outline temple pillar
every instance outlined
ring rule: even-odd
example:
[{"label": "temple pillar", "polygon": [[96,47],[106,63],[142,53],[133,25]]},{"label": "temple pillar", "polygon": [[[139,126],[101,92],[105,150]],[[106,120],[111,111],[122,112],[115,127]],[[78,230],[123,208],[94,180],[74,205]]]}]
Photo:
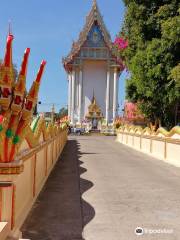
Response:
[{"label": "temple pillar", "polygon": [[114,81],[113,96],[113,122],[115,121],[117,113],[117,91],[118,79],[118,75],[117,68],[114,68]]},{"label": "temple pillar", "polygon": [[75,104],[75,70],[73,70],[72,73],[72,95],[71,110],[71,123],[74,124],[74,118]]},{"label": "temple pillar", "polygon": [[69,84],[68,82],[68,117],[70,121],[71,119],[71,114],[72,100],[72,76],[70,72],[68,75]]},{"label": "temple pillar", "polygon": [[108,67],[107,74],[107,82],[106,97],[106,121],[108,125],[109,122],[109,114],[110,100],[110,70]]},{"label": "temple pillar", "polygon": [[118,73],[117,80],[117,94],[116,92],[117,98],[117,109],[116,114],[118,114],[119,106],[119,83],[120,73]]},{"label": "temple pillar", "polygon": [[82,69],[80,69],[79,74],[79,109],[78,118],[78,122],[81,123],[82,108]]}]

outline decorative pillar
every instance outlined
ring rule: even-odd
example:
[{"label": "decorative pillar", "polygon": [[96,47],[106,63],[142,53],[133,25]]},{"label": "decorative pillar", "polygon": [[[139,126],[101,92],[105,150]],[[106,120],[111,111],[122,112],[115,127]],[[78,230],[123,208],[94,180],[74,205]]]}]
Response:
[{"label": "decorative pillar", "polygon": [[79,109],[78,118],[78,122],[81,123],[82,108],[82,69],[80,69],[79,74]]},{"label": "decorative pillar", "polygon": [[71,109],[72,105],[71,107],[72,99],[72,82],[71,73],[69,73],[68,76],[69,81],[68,90],[68,117],[71,121]]},{"label": "decorative pillar", "polygon": [[54,120],[55,114],[55,107],[53,103],[51,114],[51,122],[53,125],[55,118]]},{"label": "decorative pillar", "polygon": [[107,81],[106,96],[106,121],[108,125],[109,122],[109,114],[110,100],[110,70],[108,67],[107,74]]},{"label": "decorative pillar", "polygon": [[75,70],[73,70],[72,73],[72,96],[71,111],[71,123],[74,124],[74,117],[75,103]]},{"label": "decorative pillar", "polygon": [[117,80],[117,91],[116,95],[117,103],[116,115],[118,115],[119,105],[119,82],[120,74],[118,71]]},{"label": "decorative pillar", "polygon": [[114,68],[114,83],[113,98],[113,123],[115,121],[117,112],[117,84],[118,78],[117,80],[118,77],[117,68]]}]

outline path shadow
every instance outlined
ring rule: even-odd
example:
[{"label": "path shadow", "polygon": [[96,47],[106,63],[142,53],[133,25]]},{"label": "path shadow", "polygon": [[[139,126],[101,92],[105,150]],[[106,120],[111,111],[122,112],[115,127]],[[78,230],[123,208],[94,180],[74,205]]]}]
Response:
[{"label": "path shadow", "polygon": [[83,228],[95,217],[95,211],[93,207],[82,198],[83,193],[93,187],[93,183],[81,178],[81,175],[88,170],[80,166],[84,163],[80,159],[84,153],[81,153],[80,146],[76,140],[69,140],[63,152],[54,169],[50,175],[45,185],[28,216],[21,230],[23,234],[23,238],[34,240],[84,240],[83,235]]}]

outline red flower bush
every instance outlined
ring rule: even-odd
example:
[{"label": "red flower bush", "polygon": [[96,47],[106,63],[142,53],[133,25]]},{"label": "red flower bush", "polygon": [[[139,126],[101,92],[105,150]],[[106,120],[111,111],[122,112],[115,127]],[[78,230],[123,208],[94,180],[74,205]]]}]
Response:
[{"label": "red flower bush", "polygon": [[120,37],[116,37],[115,42],[114,40],[114,45],[116,45],[117,46],[119,50],[123,50],[127,48],[128,46],[128,40],[123,39],[125,38]]}]

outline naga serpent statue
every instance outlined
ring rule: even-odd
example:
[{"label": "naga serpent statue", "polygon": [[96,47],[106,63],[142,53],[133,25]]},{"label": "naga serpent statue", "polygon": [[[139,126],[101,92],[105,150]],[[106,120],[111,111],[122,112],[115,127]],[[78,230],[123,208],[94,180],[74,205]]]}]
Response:
[{"label": "naga serpent statue", "polygon": [[[0,66],[0,163],[8,163],[13,162],[20,146],[22,142],[26,139],[29,144],[29,146],[33,147],[33,145],[37,144],[37,137],[31,128],[30,124],[32,121],[33,111],[35,106],[37,102],[39,89],[41,80],[46,63],[47,62],[43,60],[40,66],[37,76],[32,85],[28,93],[26,89],[26,76],[28,60],[30,52],[29,48],[26,49],[24,55],[20,71],[16,81],[14,75],[14,71],[12,59],[12,49],[13,35],[8,34],[4,59]],[[45,123],[43,125],[45,128]]]}]

